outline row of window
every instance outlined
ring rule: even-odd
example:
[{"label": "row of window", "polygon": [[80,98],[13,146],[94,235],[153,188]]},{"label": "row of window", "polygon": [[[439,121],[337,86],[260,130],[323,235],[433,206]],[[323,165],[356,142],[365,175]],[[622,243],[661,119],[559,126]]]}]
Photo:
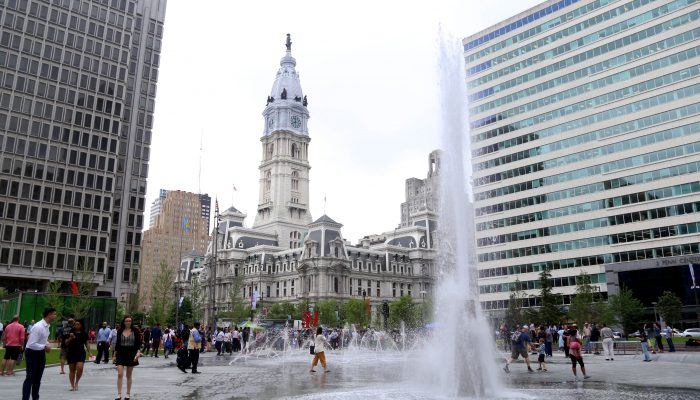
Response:
[{"label": "row of window", "polygon": [[578,179],[584,177],[599,175],[622,169],[635,167],[683,156],[693,154],[700,152],[700,142],[694,142],[686,145],[678,146],[627,158],[613,161],[546,177],[517,184],[507,186],[488,191],[475,194],[475,199],[482,200],[518,192],[556,184]]},{"label": "row of window", "polygon": [[9,243],[45,246],[71,249],[78,250],[98,251],[103,253],[107,253],[107,237],[101,237],[76,233],[58,232],[51,230],[37,229],[33,227],[29,227],[6,225],[2,229],[2,240]]},{"label": "row of window", "polygon": [[[480,301],[482,309],[487,310],[492,310],[507,309],[509,306],[510,299],[504,300]],[[537,296],[523,298],[518,300],[518,307],[537,307],[541,306],[541,297]],[[556,297],[557,304],[561,306],[571,304],[572,300],[575,296],[573,295],[560,295]],[[604,299],[607,292],[603,292]]]},{"label": "row of window", "polygon": [[[30,206],[24,204],[12,202],[0,202],[0,218],[8,220],[26,221],[34,223],[38,222],[42,224],[87,229],[91,229],[97,231],[107,232],[109,228],[109,217],[98,214],[87,214],[87,209],[80,212],[71,212],[67,210],[51,209],[46,207]],[[86,195],[87,198],[92,196]]]},{"label": "row of window", "polygon": [[[504,35],[512,30],[514,30],[546,16],[572,4],[576,3],[580,0],[560,0],[560,1],[546,8],[540,10],[511,23],[477,39],[467,42],[464,46],[464,51],[468,51],[472,48],[477,47],[500,36]],[[577,14],[569,13],[565,15],[571,18],[577,17]]]},{"label": "row of window", "polygon": [[468,69],[466,74],[470,75],[485,70],[514,58],[522,60],[508,67],[515,70],[524,69],[531,65],[550,59],[579,48],[583,47],[600,40],[638,26],[687,6],[697,0],[677,0],[643,13],[631,18],[608,26],[596,32],[591,33],[567,43],[551,49],[530,58],[522,59],[523,55],[559,40],[593,28],[596,25],[621,16],[626,13],[649,4],[655,0],[635,0],[626,4],[609,10],[589,19],[580,22],[565,29],[548,36],[541,38],[521,47],[502,54],[492,59]]},{"label": "row of window", "polygon": [[[697,57],[700,52],[698,47],[674,55],[595,80],[573,88],[523,104],[487,117],[476,120],[471,123],[472,128],[479,127],[502,121],[511,117],[571,98],[575,98],[588,92],[654,72],[658,69],[672,65],[671,60],[684,61]],[[593,107],[598,107],[605,104],[647,91],[698,75],[697,68],[692,67],[661,76],[655,73],[653,79],[595,97],[587,98],[583,101],[549,111],[543,114],[513,123],[508,129],[511,131],[534,125],[549,120]],[[496,136],[498,135],[487,132],[483,132],[483,138]]]},{"label": "row of window", "polygon": [[[562,67],[586,63],[589,59],[603,55],[620,49],[631,44],[668,31],[668,30],[692,23],[700,19],[700,11],[696,10],[637,32],[567,58],[549,66],[541,68],[526,75],[533,77],[545,75],[542,70],[550,70],[549,73],[556,71]],[[513,65],[480,77],[468,82],[467,87],[471,89],[514,72],[538,62],[554,57],[551,52],[546,52]],[[550,67],[555,70],[551,72]]]},{"label": "row of window", "polygon": [[42,201],[47,204],[52,203],[58,205],[81,207],[88,209],[100,210],[110,212],[111,199],[109,197],[78,191],[73,192],[71,190],[40,185],[32,185],[28,183],[22,183],[20,188],[20,183],[15,181],[8,181],[3,178],[0,182],[0,195],[8,194],[8,197],[17,197],[21,199],[37,201]]},{"label": "row of window", "polygon": [[[645,115],[640,118],[623,122],[619,124],[592,131],[588,131],[579,135],[502,156],[489,160],[475,164],[475,170],[481,170],[542,155],[587,143],[601,140],[607,138],[633,132],[637,132],[653,126],[670,122],[700,114],[700,103],[693,103],[652,115]],[[538,138],[527,135],[519,137],[531,140],[535,140]]]},{"label": "row of window", "polygon": [[[516,290],[524,291],[525,290],[537,290],[541,288],[541,282],[538,280],[527,280],[529,281],[507,282],[509,283],[480,285],[479,288],[479,293],[482,294],[506,292],[510,292]],[[580,276],[573,276],[552,278],[550,281],[552,287],[556,287],[575,286],[581,282],[582,277]],[[591,284],[607,283],[607,282],[605,273],[589,275]]]},{"label": "row of window", "polygon": [[[56,146],[48,146],[48,153],[43,158],[42,155],[46,153],[46,145],[42,143],[38,143],[30,141],[26,147],[28,153],[36,152],[36,157],[42,159],[58,162],[62,164],[68,162],[69,165],[74,165],[82,167],[87,167],[101,171],[114,172],[115,166],[113,158],[109,158],[75,150],[70,150]],[[8,173],[11,169],[15,175],[21,175],[23,162],[25,165],[25,176],[31,176],[31,172],[26,171],[28,165],[32,166],[36,164],[30,161],[24,162],[20,159],[14,160],[14,169],[9,166],[11,159],[5,158],[3,161],[3,171]],[[36,178],[41,180],[41,174],[43,171],[43,160],[36,163],[37,167],[35,175],[40,175]],[[13,154],[24,155],[18,151],[25,150],[18,147],[17,151],[13,153],[10,149],[5,152],[8,154]],[[118,172],[121,172],[121,159],[119,165]],[[111,191],[111,178],[106,178],[110,180],[109,185]],[[15,139],[8,136],[8,144],[11,139]],[[25,141],[21,138],[20,141]],[[103,187],[100,184],[99,188]]]},{"label": "row of window", "polygon": [[700,193],[700,182],[696,181],[688,183],[642,192],[640,192],[567,206],[542,211],[477,223],[476,226],[477,231],[482,231],[544,220],[557,218],[569,215],[573,215],[626,205],[639,203],[667,198],[693,193]]},{"label": "row of window", "polygon": [[483,262],[545,254],[596,247],[607,246],[620,243],[629,243],[659,238],[675,237],[685,235],[700,233],[700,222],[695,223],[681,224],[660,227],[585,238],[581,239],[551,243],[543,245],[531,246],[507,250],[484,253],[478,255],[479,262]]},{"label": "row of window", "polygon": [[[89,265],[96,273],[104,273],[105,258],[101,257],[95,257],[77,256],[74,254],[59,253],[18,249],[2,248],[0,251],[0,265],[8,265],[52,269],[66,270],[64,269],[72,270],[78,265]],[[75,263],[80,259],[85,259],[86,264],[79,264]]]},{"label": "row of window", "polygon": [[700,211],[700,202],[692,202],[647,210],[633,212],[600,218],[585,220],[548,227],[486,237],[477,239],[477,246],[480,247],[503,243],[525,240],[534,238],[552,236],[600,228],[644,221],[697,213]]},{"label": "row of window", "polygon": [[593,265],[599,265],[632,261],[684,255],[696,254],[700,254],[700,243],[689,243],[687,244],[668,246],[597,255],[540,262],[483,269],[479,269],[479,278],[483,278],[536,272],[540,272],[546,269],[551,270],[572,268]]},{"label": "row of window", "polygon": [[[501,181],[554,168],[556,168],[583,161],[640,148],[667,141],[687,136],[690,141],[692,136],[700,132],[700,122],[694,123],[658,132],[652,133],[646,135],[601,146],[555,158],[503,171],[495,174],[485,175],[474,180],[474,185],[478,186]],[[697,70],[700,74],[700,65]]]},{"label": "row of window", "polygon": [[[574,81],[615,67],[621,66],[644,57],[693,41],[700,36],[700,28],[696,28],[668,38],[611,58],[596,63],[542,83],[513,94],[513,99],[507,96],[508,102],[515,101],[520,98],[529,96],[529,94],[555,87],[565,83]],[[524,75],[511,79],[470,95],[468,100],[473,101],[499,93],[515,86],[546,76],[563,69],[567,69],[573,66],[565,61],[554,63]]]}]

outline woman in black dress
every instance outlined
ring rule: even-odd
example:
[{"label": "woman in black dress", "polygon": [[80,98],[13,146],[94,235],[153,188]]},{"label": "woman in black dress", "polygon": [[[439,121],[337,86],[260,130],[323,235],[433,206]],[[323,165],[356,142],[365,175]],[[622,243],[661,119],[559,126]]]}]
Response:
[{"label": "woman in black dress", "polygon": [[132,375],[133,367],[139,364],[138,361],[141,355],[140,349],[142,344],[141,334],[139,330],[132,326],[132,318],[126,315],[121,324],[121,328],[117,334],[115,349],[113,356],[113,360],[117,367],[118,377],[117,382],[118,396],[116,400],[121,400],[122,383],[124,370],[126,368],[127,390],[124,400],[129,400],[132,383]]},{"label": "woman in black dress", "polygon": [[71,391],[77,391],[79,386],[79,381],[82,376],[84,363],[86,359],[86,354],[89,354],[90,350],[89,343],[89,335],[85,332],[81,321],[75,321],[71,332],[65,342],[67,346],[67,354],[66,358],[69,366],[69,379],[71,386]]}]

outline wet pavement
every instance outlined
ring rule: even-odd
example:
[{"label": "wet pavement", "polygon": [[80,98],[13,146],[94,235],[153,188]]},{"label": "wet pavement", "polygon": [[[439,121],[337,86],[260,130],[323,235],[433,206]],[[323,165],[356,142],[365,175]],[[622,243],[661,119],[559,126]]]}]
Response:
[{"label": "wet pavement", "polygon": [[[311,357],[305,349],[281,357],[265,357],[217,356],[212,353],[204,353],[200,359],[200,375],[184,374],[176,369],[174,356],[167,359],[145,357],[134,372],[134,383],[131,399],[178,399],[189,400],[260,399],[288,398],[293,399],[439,399],[446,397],[437,394],[433,383],[424,381],[418,372],[421,359],[418,353],[360,351],[356,352],[327,352],[329,373],[323,373],[319,365],[316,373],[309,373]],[[602,356],[586,356],[585,361],[591,380],[574,382],[569,363],[561,354],[555,354],[554,359],[548,359],[547,372],[528,373],[523,362],[511,365],[511,374],[500,373],[505,388],[498,398],[535,398],[623,400],[634,399],[700,399],[700,353],[686,354],[682,357],[668,354],[658,355],[656,361],[644,364],[639,356],[617,356],[614,361],[605,361]],[[69,392],[68,375],[58,375],[59,367],[47,367],[42,383],[41,396],[45,399],[116,399],[116,369],[110,365],[87,363],[79,392]],[[19,399],[25,372],[19,371],[15,377],[0,377],[0,399]]]}]

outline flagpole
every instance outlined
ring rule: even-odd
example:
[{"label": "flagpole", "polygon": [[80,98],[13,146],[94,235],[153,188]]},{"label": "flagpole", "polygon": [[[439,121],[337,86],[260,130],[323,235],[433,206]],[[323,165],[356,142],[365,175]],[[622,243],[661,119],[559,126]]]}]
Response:
[{"label": "flagpole", "polygon": [[181,201],[180,214],[181,219],[180,234],[180,240],[179,257],[177,266],[176,270],[177,274],[176,279],[176,314],[175,327],[176,331],[179,331],[180,324],[179,323],[179,313],[181,292],[180,283],[180,275],[182,263],[183,232],[185,223],[184,219],[182,202]]}]

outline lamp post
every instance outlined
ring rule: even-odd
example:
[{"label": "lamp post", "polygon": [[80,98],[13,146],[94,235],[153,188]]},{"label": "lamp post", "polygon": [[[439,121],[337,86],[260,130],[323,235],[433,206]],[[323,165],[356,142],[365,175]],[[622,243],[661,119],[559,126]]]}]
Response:
[{"label": "lamp post", "polygon": [[658,323],[657,311],[656,308],[657,302],[652,302],[652,304],[654,312],[654,322],[657,323]]}]

